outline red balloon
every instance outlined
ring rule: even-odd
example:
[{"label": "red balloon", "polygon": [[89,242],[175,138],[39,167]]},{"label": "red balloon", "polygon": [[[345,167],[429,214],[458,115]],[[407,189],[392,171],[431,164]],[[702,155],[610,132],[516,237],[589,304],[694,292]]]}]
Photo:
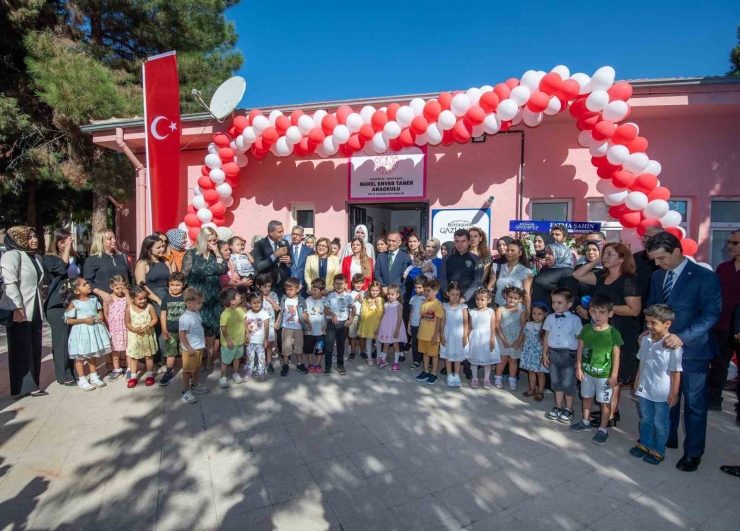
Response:
[{"label": "red balloon", "polygon": [[438,97],[438,101],[443,111],[444,110],[449,110],[453,95],[448,92],[441,92]]},{"label": "red balloon", "polygon": [[381,132],[388,121],[388,117],[385,111],[378,110],[374,112],[371,118],[371,122],[373,129],[377,132]]},{"label": "red balloon", "polygon": [[464,143],[470,140],[471,136],[471,131],[469,131],[465,124],[463,120],[458,120],[452,130],[455,140],[460,143]]},{"label": "red balloon", "polygon": [[296,126],[298,125],[298,121],[301,116],[305,113],[301,110],[295,110],[291,113],[290,117],[291,125]]},{"label": "red balloon", "polygon": [[314,152],[318,144],[313,142],[309,137],[303,137],[298,145],[299,145],[300,149],[307,154],[310,154]]},{"label": "red balloon", "polygon": [[307,155],[306,151],[301,147],[301,143],[299,142],[300,143],[294,145],[293,148],[293,153],[298,157],[302,157]]},{"label": "red balloon", "polygon": [[520,84],[519,80],[516,78],[511,78],[507,80],[506,79],[505,84],[511,89],[512,89],[516,87]]},{"label": "red balloon", "polygon": [[418,135],[426,133],[429,124],[426,118],[422,116],[416,116],[412,121],[410,128],[416,135]]},{"label": "red balloon", "polygon": [[638,234],[643,237],[648,227],[660,227],[661,225],[659,220],[653,219],[643,219],[636,228]]},{"label": "red balloon", "polygon": [[250,124],[253,123],[255,118],[262,115],[261,111],[257,109],[254,109],[250,111],[248,116]]},{"label": "red balloon", "polygon": [[237,131],[235,126],[233,125],[232,125],[228,128],[227,132],[229,136],[230,135],[231,138],[235,138],[237,137],[239,133]]},{"label": "red balloon", "polygon": [[213,135],[213,143],[220,148],[229,147],[231,140],[228,135],[222,132],[218,132]]},{"label": "red balloon", "polygon": [[466,121],[472,125],[477,125],[482,124],[486,116],[485,110],[481,107],[477,105],[472,105],[468,110],[465,115]]},{"label": "red balloon", "polygon": [[620,171],[622,168],[621,166],[613,165],[607,161],[607,162],[597,169],[597,174],[601,179],[609,179],[613,178],[614,174]]},{"label": "red balloon", "polygon": [[600,141],[604,141],[610,139],[613,135],[616,128],[615,124],[613,122],[602,120],[596,124],[592,130],[592,136],[595,140]]},{"label": "red balloon", "polygon": [[239,173],[240,169],[238,165],[234,162],[230,162],[225,164],[221,168],[227,176],[237,176]]},{"label": "red balloon", "polygon": [[404,128],[398,138],[399,141],[403,147],[409,147],[413,146],[416,138],[416,134],[411,131],[410,128]]},{"label": "red balloon", "polygon": [[209,210],[215,215],[213,216],[219,216],[224,214],[226,210],[226,208],[223,203],[219,201],[209,206]]},{"label": "red balloon", "polygon": [[322,129],[317,127],[313,127],[309,132],[308,137],[311,142],[317,145],[323,143],[326,135]]},{"label": "red balloon", "polygon": [[588,111],[582,114],[581,114],[577,121],[577,128],[582,131],[585,130],[592,130],[595,126],[602,118],[601,113]]},{"label": "red balloon", "polygon": [[608,210],[609,214],[612,218],[617,219],[625,212],[629,211],[629,208],[623,204],[619,204],[621,205],[611,206]]},{"label": "red balloon", "polygon": [[482,94],[479,100],[479,104],[482,109],[487,113],[495,112],[500,102],[499,96],[495,92],[491,91],[492,92],[486,92]]},{"label": "red balloon", "polygon": [[252,150],[253,154],[256,151],[265,154],[269,151],[270,144],[265,141],[263,137],[259,136],[255,141],[252,146]]},{"label": "red balloon", "polygon": [[213,216],[211,222],[215,224],[218,227],[223,226],[225,223],[225,217],[223,216]]},{"label": "red balloon", "polygon": [[214,189],[210,189],[202,192],[203,197],[207,203],[211,204],[217,202],[219,199],[219,195]]},{"label": "red balloon", "polygon": [[335,127],[339,124],[337,118],[331,114],[327,114],[322,118],[321,122],[321,126],[323,131],[327,136],[332,135]]},{"label": "red balloon", "polygon": [[550,97],[547,93],[540,91],[534,91],[531,95],[526,105],[529,110],[536,113],[543,112],[549,106]]},{"label": "red balloon", "polygon": [[580,86],[577,81],[572,79],[568,79],[563,81],[559,90],[555,94],[559,99],[566,102],[572,100],[578,96],[580,91]]},{"label": "red balloon", "polygon": [[443,133],[442,145],[447,146],[451,146],[455,141],[454,126],[453,129],[447,130]]},{"label": "red balloon", "polygon": [[248,127],[249,123],[247,117],[240,115],[234,118],[233,124],[238,133],[241,134],[246,127]]},{"label": "red balloon", "polygon": [[393,151],[397,152],[402,150],[403,146],[400,141],[399,138],[394,139],[390,140],[389,145],[390,149]]},{"label": "red balloon", "polygon": [[639,224],[642,219],[641,213],[634,211],[629,211],[622,214],[619,218],[620,223],[626,228],[636,228]]},{"label": "red balloon", "polygon": [[284,135],[288,128],[292,125],[290,119],[283,115],[277,117],[275,123],[275,127],[280,135]]},{"label": "red balloon", "polygon": [[631,153],[643,153],[647,150],[648,146],[648,142],[646,138],[639,136],[637,136],[634,140],[627,145],[628,149]]},{"label": "red balloon", "polygon": [[628,82],[624,81],[619,81],[606,91],[608,92],[610,101],[614,101],[617,100],[627,102],[630,98],[632,96],[633,90],[632,86]]},{"label": "red balloon", "polygon": [[574,100],[570,107],[569,111],[571,115],[576,118],[580,117],[583,113],[589,112],[587,108],[585,103],[586,99],[585,97],[579,97]]},{"label": "red balloon", "polygon": [[189,238],[191,241],[195,241],[197,239],[198,235],[200,232],[200,226],[196,227],[195,226],[188,228],[188,234]]},{"label": "red balloon", "polygon": [[250,149],[252,153],[253,156],[258,159],[261,159],[265,157],[267,153],[267,150],[263,150],[259,149],[258,144],[259,141],[261,145],[261,138],[257,138],[257,142],[254,143]]},{"label": "red balloon", "polygon": [[501,122],[501,126],[499,130],[500,132],[504,132],[509,130],[512,126],[512,120],[508,120],[510,121],[503,121]]},{"label": "red balloon", "polygon": [[239,184],[239,180],[238,176],[227,176],[224,182],[225,182],[231,186],[232,188],[236,188]]},{"label": "red balloon", "polygon": [[357,133],[351,135],[347,143],[348,147],[355,151],[359,151],[363,149],[366,141]]},{"label": "red balloon", "polygon": [[677,227],[670,227],[665,229],[665,231],[673,235],[680,240],[684,239],[683,238],[683,232]]},{"label": "red balloon", "polygon": [[623,145],[627,146],[637,137],[638,133],[638,129],[634,125],[630,124],[624,124],[617,127],[611,139],[614,144]]},{"label": "red balloon", "polygon": [[641,192],[648,194],[656,188],[658,184],[658,178],[654,175],[645,173],[638,176],[630,188],[632,191]]},{"label": "red balloon", "polygon": [[606,164],[609,164],[607,159],[605,156],[599,157],[593,157],[592,155],[591,159],[591,163],[594,167],[599,168],[600,168]]},{"label": "red balloon", "polygon": [[234,160],[235,153],[232,149],[227,147],[228,148],[222,148],[218,150],[218,152],[219,156],[223,163],[224,162],[230,162]]},{"label": "red balloon", "polygon": [[698,250],[698,243],[694,240],[690,238],[683,238],[681,242],[682,251],[685,256],[694,256]]},{"label": "red balloon", "polygon": [[388,105],[386,113],[390,121],[395,121],[396,119],[396,114],[400,106],[398,103],[390,103],[392,104]]},{"label": "red balloon", "polygon": [[346,105],[341,105],[336,112],[336,118],[340,124],[346,124],[346,120],[349,114],[353,113],[353,109]]},{"label": "red balloon", "polygon": [[670,191],[667,187],[658,186],[648,194],[648,200],[651,201],[660,199],[667,201],[670,199]]},{"label": "red balloon", "polygon": [[423,111],[423,117],[429,122],[436,122],[438,117],[442,110],[440,103],[437,100],[433,99],[426,102]]},{"label": "red balloon", "polygon": [[187,227],[197,227],[199,228],[201,226],[201,222],[195,213],[189,213],[184,217],[184,221]]},{"label": "red balloon", "polygon": [[366,141],[371,141],[375,133],[374,128],[369,124],[363,124],[360,129],[358,133],[361,138]]},{"label": "red balloon", "polygon": [[201,168],[201,174],[204,176],[209,176],[210,174],[210,168],[207,166],[203,165]]},{"label": "red balloon", "polygon": [[499,99],[499,102],[509,98],[511,89],[507,84],[503,83],[499,83],[493,88],[493,93],[497,95]]},{"label": "red balloon", "polygon": [[347,143],[339,145],[339,150],[338,150],[341,155],[348,158],[352,156],[354,152],[347,142]]},{"label": "red balloon", "polygon": [[262,133],[262,137],[264,142],[270,145],[274,144],[278,140],[280,135],[275,127],[270,126],[264,129]]},{"label": "red balloon", "polygon": [[539,84],[539,90],[549,95],[555,95],[559,91],[561,87],[563,82],[562,78],[559,73],[554,72],[550,72],[544,76],[541,80]]},{"label": "red balloon", "polygon": [[187,206],[186,213],[187,214],[195,214],[197,213],[197,209],[191,204]]},{"label": "red balloon", "polygon": [[612,178],[614,185],[619,188],[631,188],[634,183],[636,179],[634,174],[626,170],[622,170],[615,173]]},{"label": "red balloon", "polygon": [[202,192],[203,191],[213,189],[215,188],[215,184],[213,182],[210,178],[205,176],[201,176],[198,180],[198,185]]}]

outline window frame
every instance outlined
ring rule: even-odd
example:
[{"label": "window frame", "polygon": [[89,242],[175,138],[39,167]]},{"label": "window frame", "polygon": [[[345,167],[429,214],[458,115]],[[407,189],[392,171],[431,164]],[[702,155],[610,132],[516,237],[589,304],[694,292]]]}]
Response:
[{"label": "window frame", "polygon": [[715,233],[717,231],[727,231],[740,230],[740,219],[736,222],[715,222],[711,220],[711,207],[713,202],[733,202],[740,203],[740,196],[722,196],[718,197],[710,197],[710,214],[709,237],[709,248],[708,259],[711,266],[716,269],[719,264],[711,263],[713,256]]},{"label": "window frame", "polygon": [[303,227],[304,231],[304,236],[315,235],[316,214],[315,209],[315,203],[291,203],[290,220],[291,224],[291,228],[299,224],[297,220],[297,215],[298,211],[307,211],[309,210],[313,212],[314,227]]},{"label": "window frame", "polygon": [[562,203],[566,204],[567,211],[566,214],[566,218],[561,220],[547,220],[550,221],[572,221],[573,209],[573,198],[545,198],[541,199],[533,198],[528,201],[529,213],[529,219],[532,221],[541,221],[533,217],[533,205],[538,204],[545,204]]}]

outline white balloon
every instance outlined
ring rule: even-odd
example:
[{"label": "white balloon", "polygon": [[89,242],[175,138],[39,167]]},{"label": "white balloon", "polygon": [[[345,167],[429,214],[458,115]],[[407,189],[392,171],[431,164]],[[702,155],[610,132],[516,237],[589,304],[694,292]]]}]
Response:
[{"label": "white balloon", "polygon": [[299,117],[297,126],[299,130],[302,135],[307,135],[314,126],[314,122],[312,118],[305,114]]},{"label": "white balloon", "polygon": [[454,113],[450,110],[444,110],[439,114],[438,119],[438,123],[441,129],[444,131],[452,129],[456,123],[456,117]]},{"label": "white balloon", "polygon": [[411,123],[415,116],[412,108],[408,106],[402,106],[397,110],[396,117],[396,121],[402,129],[410,126]]},{"label": "white balloon", "polygon": [[681,214],[677,211],[671,210],[664,216],[659,220],[661,224],[664,228],[677,227],[681,224],[682,220]]},{"label": "white balloon", "polygon": [[515,102],[520,107],[525,105],[528,101],[531,95],[531,91],[528,87],[520,85],[511,90],[509,98]]},{"label": "white balloon", "polygon": [[426,133],[424,133],[416,136],[415,140],[415,144],[418,146],[423,146],[427,144],[428,142],[428,137]]},{"label": "white balloon", "polygon": [[360,114],[363,120],[363,122],[368,124],[372,122],[371,121],[373,115],[376,111],[376,109],[372,106],[368,105],[366,106],[365,106],[361,109]]},{"label": "white balloon", "polygon": [[293,145],[289,142],[285,136],[281,136],[276,143],[276,150],[279,156],[287,156],[291,154],[293,150]]},{"label": "white balloon", "polygon": [[295,144],[299,143],[302,138],[302,135],[298,126],[290,126],[286,131],[285,136],[287,140],[290,144]]},{"label": "white balloon", "polygon": [[[617,206],[625,202],[629,194],[625,189],[624,191],[617,192],[610,194],[604,195],[604,202],[609,206]],[[605,181],[602,178],[601,181]]]},{"label": "white balloon", "polygon": [[581,73],[575,73],[570,76],[570,79],[572,79],[579,83],[580,88],[579,95],[586,94],[589,90],[589,86],[590,78],[587,74]]},{"label": "white balloon", "polygon": [[603,118],[606,120],[617,123],[624,119],[626,117],[629,110],[629,107],[627,103],[619,100],[609,102],[603,112]]},{"label": "white balloon", "polygon": [[400,125],[395,121],[388,121],[383,128],[383,132],[385,136],[389,139],[395,139],[400,135],[402,131]]},{"label": "white balloon", "polygon": [[601,90],[608,90],[613,85],[616,73],[613,67],[605,66],[600,68],[591,76],[590,87],[592,91]]},{"label": "white balloon", "polygon": [[523,120],[525,124],[529,127],[536,127],[542,122],[544,114],[541,112],[535,113],[528,109],[523,109]]},{"label": "white balloon", "polygon": [[373,147],[379,152],[382,152],[389,148],[389,144],[386,140],[381,132],[377,132],[373,137],[372,142]]},{"label": "white balloon", "polygon": [[539,85],[538,72],[533,70],[527,70],[522,76],[520,82],[520,86],[525,87],[531,91],[536,91]]},{"label": "white balloon", "polygon": [[426,134],[428,139],[428,143],[432,145],[437,145],[441,142],[443,138],[443,134],[438,124],[436,123],[431,123],[427,128],[427,132]]},{"label": "white balloon", "polygon": [[470,100],[471,105],[478,105],[482,92],[480,88],[475,87],[471,87],[466,93],[467,95]]},{"label": "white balloon", "polygon": [[231,141],[229,146],[232,150],[233,151],[238,151],[238,149],[237,145],[235,141]]},{"label": "white balloon", "polygon": [[585,148],[589,148],[596,143],[591,134],[591,131],[587,130],[579,132],[577,141],[579,145]]},{"label": "white balloon", "polygon": [[329,155],[326,151],[324,147],[323,143],[318,145],[315,151],[316,154],[321,158],[327,158]]},{"label": "white balloon", "polygon": [[346,143],[350,137],[350,131],[346,125],[340,124],[334,128],[333,133],[334,138],[339,145]]},{"label": "white balloon", "polygon": [[636,210],[636,211],[644,209],[648,205],[648,200],[647,195],[642,192],[630,192],[625,200],[625,204],[632,210]]},{"label": "white balloon", "polygon": [[335,145],[334,137],[331,135],[326,136],[323,142],[323,146],[325,150],[328,155],[333,155],[338,149],[338,145]]},{"label": "white balloon", "polygon": [[227,208],[232,206],[234,202],[234,198],[233,197],[229,195],[230,196],[220,196],[219,201]]},{"label": "white balloon", "polygon": [[201,222],[206,223],[210,222],[212,220],[213,216],[212,212],[207,208],[199,208],[196,215]]},{"label": "white balloon", "polygon": [[461,93],[454,96],[451,101],[450,105],[450,109],[454,115],[459,117],[464,115],[470,107],[471,103],[470,99],[467,94]]},{"label": "white balloon", "polygon": [[711,265],[707,263],[703,262],[697,262],[697,266],[698,265],[707,269],[711,271],[713,271],[713,269]]},{"label": "white balloon", "polygon": [[249,144],[253,144],[256,140],[257,138],[257,134],[252,126],[248,126],[250,127],[245,128],[242,134],[242,137],[243,135],[245,141]]},{"label": "white balloon", "polygon": [[472,127],[471,137],[475,138],[480,137],[484,135],[486,133],[485,128],[483,124],[479,124]]},{"label": "white balloon", "polygon": [[490,85],[485,85],[480,88],[481,92],[482,93],[491,92],[493,91],[493,87]]},{"label": "white balloon", "polygon": [[277,110],[273,110],[269,115],[269,120],[270,124],[274,126],[277,118],[283,115],[282,111]]},{"label": "white balloon", "polygon": [[629,245],[636,242],[641,240],[641,236],[637,232],[635,228],[623,228],[620,232],[620,240],[621,242]]},{"label": "white balloon", "polygon": [[518,125],[522,122],[523,118],[523,109],[518,109],[517,113],[513,119],[512,120],[512,126],[514,126]]},{"label": "white balloon", "polygon": [[626,146],[618,145],[614,145],[608,149],[607,154],[607,158],[610,163],[614,165],[622,165],[628,158],[630,154],[628,149]]},{"label": "white balloon", "polygon": [[269,127],[271,125],[269,119],[263,115],[257,115],[252,121],[252,126],[256,134],[259,135],[263,132],[265,128]]},{"label": "white balloon", "polygon": [[564,81],[565,80],[570,78],[570,71],[568,67],[564,65],[558,65],[551,70],[551,72],[558,73]]},{"label": "white balloon", "polygon": [[551,116],[556,114],[560,112],[561,108],[561,101],[555,96],[551,96],[548,106],[545,110],[544,114]]},{"label": "white balloon", "polygon": [[248,160],[249,160],[246,154],[242,153],[237,153],[235,157],[235,161],[240,168],[246,167],[248,164]]},{"label": "white balloon", "polygon": [[632,153],[628,158],[623,165],[623,169],[632,173],[638,175],[644,172],[647,167],[649,163],[649,158],[646,154],[642,153]]},{"label": "white balloon", "polygon": [[199,185],[195,185],[197,186],[194,186],[193,191],[196,196],[203,196],[202,191]]},{"label": "white balloon", "polygon": [[657,177],[662,172],[662,167],[659,162],[654,160],[650,160],[647,166],[642,173],[649,173],[654,175]]},{"label": "white balloon", "polygon": [[679,229],[682,234],[681,239],[685,238],[687,236],[686,231],[684,228],[679,225],[677,228]]},{"label": "white balloon", "polygon": [[670,210],[668,202],[664,200],[657,199],[650,201],[644,209],[644,213],[647,219],[657,219],[659,220],[665,216]]},{"label": "white balloon", "polygon": [[218,152],[217,148],[215,144],[216,143],[210,142],[212,143],[209,143],[207,150],[209,154],[217,154]]},{"label": "white balloon", "polygon": [[244,136],[240,135],[234,140],[235,146],[237,151],[243,153],[249,146],[244,140]]},{"label": "white balloon", "polygon": [[600,112],[605,109],[609,102],[609,97],[608,93],[604,90],[595,90],[587,97],[586,102],[586,107],[591,111],[596,112]]},{"label": "white balloon", "polygon": [[188,229],[187,225],[183,222],[182,222],[178,225],[178,229],[183,230],[181,231],[187,232],[188,230]]},{"label": "white balloon", "polygon": [[514,100],[510,99],[506,99],[501,101],[496,109],[496,113],[501,120],[504,121],[512,120],[516,115],[519,109],[517,104]]},{"label": "white balloon", "polygon": [[328,114],[326,111],[322,110],[318,110],[314,112],[313,117],[313,121],[314,127],[318,127],[321,128],[321,124],[323,117],[327,115]]},{"label": "white balloon", "polygon": [[220,157],[216,154],[208,154],[205,158],[205,165],[212,169],[217,168],[221,168],[222,164]]},{"label": "white balloon", "polygon": [[223,183],[219,184],[215,189],[218,194],[222,197],[231,196],[233,191],[232,190],[232,186],[227,183]]},{"label": "white balloon", "polygon": [[603,157],[608,154],[609,144],[608,142],[599,142],[592,139],[592,143],[589,148],[589,152],[592,157]]},{"label": "white balloon", "polygon": [[491,113],[486,116],[482,125],[483,125],[484,131],[488,134],[493,134],[497,133],[500,129],[501,125],[501,120],[497,113]]},{"label": "white balloon", "polygon": [[420,116],[423,114],[423,110],[425,105],[425,101],[421,98],[413,98],[409,104],[409,106],[412,110],[415,116]]},{"label": "white balloon", "polygon": [[613,183],[611,179],[599,179],[596,184],[596,190],[605,196],[616,193],[626,191],[625,189],[621,189],[616,187]]},{"label": "white balloon", "polygon": [[273,155],[278,156],[278,153],[276,148],[276,144],[272,144],[269,148],[269,150]]},{"label": "white balloon", "polygon": [[226,177],[226,176],[222,169],[217,168],[210,170],[209,175],[211,181],[217,184],[223,183]]},{"label": "white balloon", "polygon": [[197,209],[207,208],[208,205],[204,198],[200,195],[197,195],[193,197],[192,202],[193,206]]},{"label": "white balloon", "polygon": [[363,119],[361,115],[357,113],[352,113],[347,116],[346,123],[347,127],[352,134],[358,132],[364,123]]}]

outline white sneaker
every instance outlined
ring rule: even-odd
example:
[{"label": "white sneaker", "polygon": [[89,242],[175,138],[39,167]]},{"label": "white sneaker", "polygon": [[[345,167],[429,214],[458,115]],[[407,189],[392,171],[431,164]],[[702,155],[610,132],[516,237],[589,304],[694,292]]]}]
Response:
[{"label": "white sneaker", "polygon": [[516,391],[517,389],[517,380],[514,378],[509,378],[508,381],[509,385],[509,389],[512,391]]},{"label": "white sneaker", "polygon": [[229,387],[227,377],[220,377],[218,381],[220,389],[221,388],[227,388]]},{"label": "white sneaker", "polygon": [[195,384],[193,385],[192,385],[190,390],[195,394],[205,394],[211,391],[210,390],[210,389],[201,384]]},{"label": "white sneaker", "polygon": [[235,384],[241,384],[243,380],[241,376],[237,373],[234,373],[233,376],[233,380]]},{"label": "white sneaker", "polygon": [[462,387],[462,383],[461,378],[459,374],[455,374],[455,386],[459,388]]},{"label": "white sneaker", "polygon": [[182,401],[189,404],[193,404],[197,402],[197,399],[190,390],[186,392],[182,393],[181,398]]},{"label": "white sneaker", "polygon": [[96,378],[91,378],[90,381],[91,384],[98,388],[106,387],[106,383],[103,381],[98,377]]},{"label": "white sneaker", "polygon": [[84,391],[92,391],[96,389],[96,387],[86,380],[82,381],[83,382],[78,381],[78,386]]},{"label": "white sneaker", "polygon": [[446,378],[446,383],[448,387],[453,388],[457,386],[456,379],[454,375],[450,374],[448,374]]}]

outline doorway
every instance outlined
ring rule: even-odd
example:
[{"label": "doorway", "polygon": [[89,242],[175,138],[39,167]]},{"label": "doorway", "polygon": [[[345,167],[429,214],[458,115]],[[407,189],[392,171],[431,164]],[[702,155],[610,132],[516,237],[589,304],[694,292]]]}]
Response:
[{"label": "doorway", "polygon": [[429,205],[425,202],[414,202],[412,203],[379,203],[349,204],[348,209],[349,220],[348,227],[348,242],[354,237],[354,228],[360,224],[367,226],[369,232],[368,241],[374,245],[378,237],[384,236],[393,230],[401,233],[403,242],[405,242],[408,236],[413,233],[419,236],[423,245],[428,237],[429,215]]}]

